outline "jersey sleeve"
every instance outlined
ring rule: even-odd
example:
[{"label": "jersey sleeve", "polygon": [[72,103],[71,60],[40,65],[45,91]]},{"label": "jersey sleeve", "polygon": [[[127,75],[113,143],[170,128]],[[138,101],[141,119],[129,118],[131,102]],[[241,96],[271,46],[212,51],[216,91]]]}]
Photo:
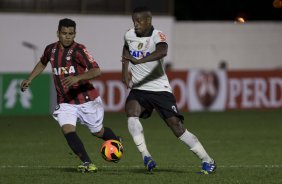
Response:
[{"label": "jersey sleeve", "polygon": [[99,66],[92,56],[88,51],[85,46],[81,45],[76,54],[76,57],[79,63],[80,64],[86,68],[88,69],[95,68],[99,68]]},{"label": "jersey sleeve", "polygon": [[155,35],[153,36],[153,40],[155,44],[162,42],[166,42],[165,43],[167,42],[165,34],[160,31],[157,31]]},{"label": "jersey sleeve", "polygon": [[124,35],[124,46],[128,47],[127,38],[127,31]]},{"label": "jersey sleeve", "polygon": [[41,56],[40,61],[42,64],[46,66],[50,60],[49,56],[50,54],[49,55],[50,51],[50,47],[48,46],[47,46],[44,51],[43,55]]}]

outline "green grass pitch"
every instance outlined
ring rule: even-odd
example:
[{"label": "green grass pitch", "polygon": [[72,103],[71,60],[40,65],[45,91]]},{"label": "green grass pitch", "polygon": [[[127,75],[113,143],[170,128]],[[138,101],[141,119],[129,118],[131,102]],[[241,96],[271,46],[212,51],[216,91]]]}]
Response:
[{"label": "green grass pitch", "polygon": [[259,183],[265,184],[276,183],[282,183],[282,113],[279,109],[274,111],[248,111],[214,112],[184,113],[185,119],[185,126],[198,137],[208,152],[216,161],[218,165],[217,172],[211,175],[199,175],[195,173],[200,170],[200,162],[192,152],[176,138],[161,119],[155,113],[150,119],[143,121],[147,145],[157,164],[153,174],[147,174],[140,156],[127,130],[126,116],[122,113],[106,113],[104,124],[110,127],[119,135],[123,137],[124,155],[119,163],[110,163],[103,160],[99,151],[102,141],[90,135],[86,127],[79,125],[77,131],[92,159],[99,169],[98,173],[76,173],[76,166],[80,164],[79,160],[72,154],[56,122],[50,116],[8,117],[0,117],[0,184],[72,184],[93,183],[98,184],[113,183],[122,184],[126,183],[143,184],[149,183],[158,184],[174,183],[179,184],[183,183],[236,184],[240,183],[244,184]]}]

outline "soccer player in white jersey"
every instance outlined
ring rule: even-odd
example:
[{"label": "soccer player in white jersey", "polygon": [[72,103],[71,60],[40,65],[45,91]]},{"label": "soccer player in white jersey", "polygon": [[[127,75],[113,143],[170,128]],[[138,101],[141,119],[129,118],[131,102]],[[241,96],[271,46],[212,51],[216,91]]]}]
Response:
[{"label": "soccer player in white jersey", "polygon": [[[144,137],[142,124],[140,123],[139,118],[146,118],[150,117],[154,109],[157,111],[160,116],[170,128],[176,137],[190,148],[190,150],[196,154],[202,162],[202,169],[200,173],[205,174],[210,174],[214,172],[216,168],[216,165],[214,161],[207,153],[195,135],[190,132],[184,127],[183,122],[184,118],[178,111],[175,98],[172,92],[167,76],[164,71],[163,60],[167,53],[168,46],[166,42],[166,36],[159,30],[155,29],[152,25],[152,16],[150,10],[145,7],[139,7],[134,9],[132,16],[134,27],[125,33],[125,42],[122,55],[122,81],[131,89],[126,101],[125,109],[128,119],[128,129],[137,147],[141,154],[146,168],[150,173],[156,166],[156,164],[147,148]],[[131,72],[127,71],[130,63]]]}]

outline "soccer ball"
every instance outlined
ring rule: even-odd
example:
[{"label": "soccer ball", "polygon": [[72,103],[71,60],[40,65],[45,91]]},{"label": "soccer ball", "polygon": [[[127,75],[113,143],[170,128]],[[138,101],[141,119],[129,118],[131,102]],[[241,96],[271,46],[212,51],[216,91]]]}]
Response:
[{"label": "soccer ball", "polygon": [[100,151],[102,155],[102,156],[106,161],[113,162],[118,162],[121,158],[123,154],[123,147],[121,143],[119,141],[115,140],[106,140],[102,145]]}]

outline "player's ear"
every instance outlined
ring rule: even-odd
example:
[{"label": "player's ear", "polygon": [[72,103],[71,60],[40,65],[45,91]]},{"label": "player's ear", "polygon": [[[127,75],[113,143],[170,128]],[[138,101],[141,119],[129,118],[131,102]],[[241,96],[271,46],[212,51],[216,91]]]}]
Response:
[{"label": "player's ear", "polygon": [[59,39],[59,29],[57,32],[57,36]]}]

